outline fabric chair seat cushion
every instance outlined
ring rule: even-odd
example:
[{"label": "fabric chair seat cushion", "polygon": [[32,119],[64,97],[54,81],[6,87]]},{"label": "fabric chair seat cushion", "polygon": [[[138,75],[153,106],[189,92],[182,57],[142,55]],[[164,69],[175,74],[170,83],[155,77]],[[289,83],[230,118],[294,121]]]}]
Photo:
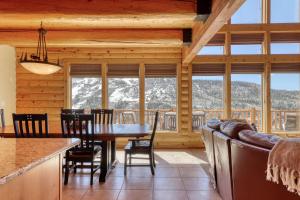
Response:
[{"label": "fabric chair seat cushion", "polygon": [[244,142],[254,145],[264,148],[268,149],[272,149],[277,142],[282,139],[282,138],[276,135],[274,135],[263,133],[258,133],[254,131],[248,130],[244,130],[240,132],[239,133],[239,139]]},{"label": "fabric chair seat cushion", "polygon": [[[70,151],[70,157],[75,156],[86,156],[95,155],[101,152],[101,147],[97,146],[94,149],[90,148],[89,149],[83,148],[75,148]],[[90,153],[93,152],[93,154]]]}]

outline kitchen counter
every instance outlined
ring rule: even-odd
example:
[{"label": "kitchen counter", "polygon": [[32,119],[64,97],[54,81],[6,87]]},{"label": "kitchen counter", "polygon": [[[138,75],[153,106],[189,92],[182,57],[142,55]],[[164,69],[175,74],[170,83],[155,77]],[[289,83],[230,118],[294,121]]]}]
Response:
[{"label": "kitchen counter", "polygon": [[[43,139],[39,138],[36,139],[32,138],[17,139],[13,138],[0,138],[0,196],[7,195],[7,199],[19,199],[12,196],[19,196],[17,195],[13,195],[9,193],[9,185],[18,188],[24,188],[19,191],[24,192],[26,187],[25,183],[27,179],[32,184],[29,188],[33,190],[37,190],[40,188],[36,188],[34,183],[41,184],[41,182],[46,186],[49,180],[51,187],[55,183],[60,187],[54,191],[58,192],[58,198],[54,199],[61,199],[61,192],[62,160],[63,155],[66,150],[80,143],[79,139],[53,138],[47,138]],[[52,171],[56,178],[50,175]],[[20,196],[25,199],[26,194]],[[35,199],[31,195],[29,199]],[[52,184],[51,178],[55,179]],[[43,190],[47,195],[48,191]],[[37,199],[42,197],[40,196],[37,195]],[[37,170],[40,166],[41,170]],[[17,186],[16,184],[22,184]],[[19,192],[16,189],[15,192]]]}]

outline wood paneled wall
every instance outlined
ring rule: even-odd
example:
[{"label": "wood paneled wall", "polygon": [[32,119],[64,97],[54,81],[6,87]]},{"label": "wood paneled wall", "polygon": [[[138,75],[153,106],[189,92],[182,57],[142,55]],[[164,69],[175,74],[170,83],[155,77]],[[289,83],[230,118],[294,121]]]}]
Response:
[{"label": "wood paneled wall", "polygon": [[16,83],[17,113],[48,113],[50,122],[51,121],[59,120],[60,108],[64,107],[65,100],[64,93],[65,89],[64,74],[62,70],[55,74],[45,76],[33,74],[28,71],[18,64],[17,63],[16,72]]}]

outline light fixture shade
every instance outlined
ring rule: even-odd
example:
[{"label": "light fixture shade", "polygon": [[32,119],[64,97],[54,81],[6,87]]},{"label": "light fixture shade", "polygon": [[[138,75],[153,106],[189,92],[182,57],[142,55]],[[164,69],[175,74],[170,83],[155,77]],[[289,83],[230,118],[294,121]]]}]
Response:
[{"label": "light fixture shade", "polygon": [[37,62],[36,61],[34,62],[26,61],[28,62],[20,62],[20,63],[24,68],[33,73],[43,75],[47,75],[52,74],[60,70],[61,68],[62,67],[58,65],[53,63]]}]

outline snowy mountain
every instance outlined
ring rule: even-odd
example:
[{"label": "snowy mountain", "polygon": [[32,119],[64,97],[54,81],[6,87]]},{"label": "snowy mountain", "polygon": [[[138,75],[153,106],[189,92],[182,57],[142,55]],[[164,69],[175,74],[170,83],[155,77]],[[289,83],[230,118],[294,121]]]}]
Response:
[{"label": "snowy mountain", "polygon": [[[146,79],[145,88],[145,93],[146,109],[154,109],[156,108],[167,109],[176,107],[176,78],[150,78]],[[131,79],[125,78],[114,78],[108,80],[108,87],[109,104],[111,108],[120,109],[139,109],[139,81],[136,77]],[[75,108],[97,108],[101,107],[101,79],[93,78],[72,78],[72,101]],[[212,109],[221,108],[223,103],[223,90],[222,81],[218,80],[193,80],[193,107],[195,108]],[[261,85],[253,83],[237,81],[232,81],[232,104],[233,108],[256,108],[261,107]],[[300,95],[299,91],[278,90],[271,90],[272,100],[272,108],[277,109],[296,109],[300,99]]]}]

